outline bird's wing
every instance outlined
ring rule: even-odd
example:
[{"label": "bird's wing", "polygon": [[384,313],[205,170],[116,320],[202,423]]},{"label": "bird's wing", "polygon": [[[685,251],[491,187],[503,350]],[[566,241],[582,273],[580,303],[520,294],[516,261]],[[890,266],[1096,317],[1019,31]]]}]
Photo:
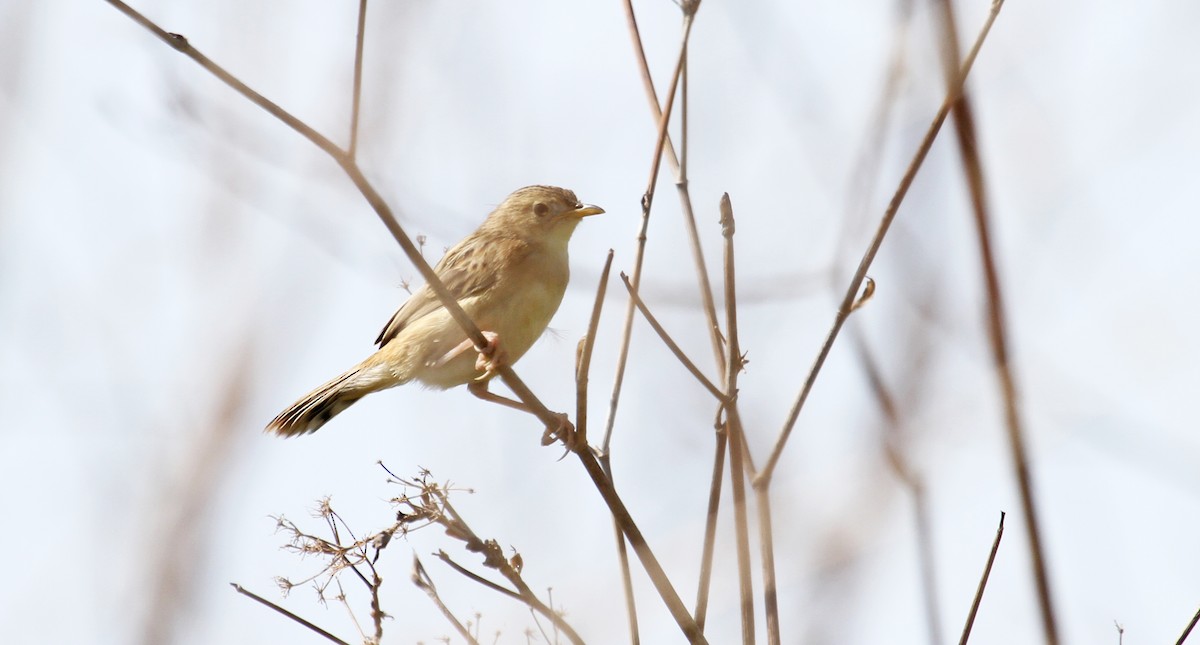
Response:
[{"label": "bird's wing", "polygon": [[[451,294],[459,301],[481,294],[494,286],[498,278],[495,265],[501,256],[511,258],[528,254],[530,250],[528,245],[522,241],[514,239],[487,239],[480,236],[472,235],[447,252],[434,269]],[[379,334],[375,344],[381,347],[393,339],[410,323],[444,307],[432,289],[427,284],[421,286],[394,314]]]}]

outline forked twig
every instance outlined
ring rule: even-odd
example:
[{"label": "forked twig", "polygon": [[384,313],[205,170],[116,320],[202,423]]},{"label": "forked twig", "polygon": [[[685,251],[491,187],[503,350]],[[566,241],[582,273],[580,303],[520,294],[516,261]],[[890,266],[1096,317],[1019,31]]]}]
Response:
[{"label": "forked twig", "polygon": [[[299,133],[335,160],[359,190],[424,278],[448,313],[478,348],[487,348],[487,340],[447,289],[399,224],[390,208],[362,173],[353,158],[327,138],[254,90],[199,52],[181,35],[168,32],[120,0],[105,0],[173,48],[187,56],[249,100]],[[703,636],[678,596],[620,498],[589,450],[577,449],[578,454],[594,484],[626,534],[664,601],[684,633],[694,641],[704,642]],[[557,428],[562,418],[547,409],[509,366],[502,364],[497,371],[501,379],[547,428]],[[659,148],[665,129],[664,119]]]},{"label": "forked twig", "polygon": [[560,629],[573,644],[582,645],[583,641],[574,629],[556,612],[536,595],[521,576],[519,563],[515,562],[518,558],[510,559],[504,557],[500,545],[494,540],[483,540],[468,526],[462,516],[454,509],[444,491],[437,489],[432,489],[431,494],[445,511],[444,519],[439,521],[448,529],[447,533],[464,541],[468,550],[482,554],[484,558],[484,565],[497,571],[516,588],[516,597],[531,609],[544,616],[554,624],[556,632]]},{"label": "forked twig", "polygon": [[[665,138],[664,154],[675,175],[675,181],[695,266],[699,288],[718,372],[724,373],[722,340],[720,335],[712,288],[710,282],[693,210],[687,173],[687,144],[688,138],[687,115],[687,54],[685,46],[683,53],[681,120],[681,143],[680,154],[677,158],[669,132]],[[662,114],[631,0],[624,0],[623,5],[626,14],[627,24],[652,118],[656,124],[660,121]],[[698,6],[697,2],[695,6],[683,6],[685,21],[689,11],[694,13]]]},{"label": "forked twig", "polygon": [[414,552],[413,561],[413,571],[411,577],[412,582],[429,596],[442,614],[465,640],[472,645],[480,645],[470,632],[442,601],[431,578]]},{"label": "forked twig", "polygon": [[[678,58],[664,107],[658,120],[657,137],[647,188],[642,198],[642,214],[632,275],[632,285],[636,291],[640,286],[650,215],[673,105],[682,71],[695,12],[699,5],[699,0],[688,0],[691,11],[685,11],[683,35]],[[627,305],[605,433],[600,449],[607,453],[610,443],[621,392],[631,339],[634,306],[632,301]]]},{"label": "forked twig", "polygon": [[[681,119],[681,155],[677,158],[669,133],[664,138],[665,155],[675,174],[676,187],[696,271],[697,280],[718,373],[725,373],[723,345],[710,281],[693,209],[687,173],[688,128],[687,53],[685,46],[683,53]],[[715,541],[727,437],[722,427],[718,426],[714,448],[714,463],[700,566],[695,613],[697,624],[703,629],[706,617]],[[631,0],[625,0],[623,4],[630,36],[652,118],[656,124],[661,120],[662,114]],[[684,9],[686,21],[688,11],[695,11],[695,6]]]},{"label": "forked twig", "polygon": [[[478,348],[487,348],[488,341],[446,287],[399,224],[391,209],[362,173],[353,157],[319,132],[245,84],[191,45],[184,36],[166,31],[120,0],[106,0],[110,4],[178,51],[196,62],[227,85],[296,131],[334,159],[356,186],[399,244],[406,255],[422,275],[445,309]],[[501,365],[497,373],[513,393],[548,427],[557,427],[561,419],[546,408],[508,365]]]},{"label": "forked twig", "polygon": [[[611,248],[607,255],[597,290],[587,333],[579,342],[577,352],[576,383],[576,428],[578,445],[587,446],[587,388],[592,354],[614,253]],[[618,559],[630,631],[631,645],[638,645],[640,641],[637,614],[629,558],[624,534],[615,517],[613,521],[614,536],[617,545]],[[602,451],[599,457],[601,466],[609,482],[613,482],[610,454]]]}]

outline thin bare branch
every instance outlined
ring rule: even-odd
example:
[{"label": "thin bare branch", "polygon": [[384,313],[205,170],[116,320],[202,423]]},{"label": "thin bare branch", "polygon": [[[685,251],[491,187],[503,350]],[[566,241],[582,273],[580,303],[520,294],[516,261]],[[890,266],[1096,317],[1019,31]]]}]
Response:
[{"label": "thin bare branch", "polygon": [[522,599],[520,594],[504,587],[473,572],[467,569],[453,560],[444,550],[439,550],[435,555],[443,562],[462,575],[473,581],[490,589],[507,596],[515,600],[521,601]]},{"label": "thin bare branch", "polygon": [[1183,645],[1197,624],[1200,620],[1200,609],[1198,609],[1187,626],[1186,627],[1177,641],[1176,645]]},{"label": "thin bare branch", "polygon": [[743,645],[755,644],[754,599],[750,559],[748,517],[745,489],[745,447],[737,402],[737,380],[743,364],[738,335],[734,244],[735,221],[729,196],[725,192],[720,201],[721,225],[724,242],[724,273],[726,320],[726,384],[725,391],[728,402],[724,408],[730,451],[730,481],[733,497]]},{"label": "thin bare branch", "polygon": [[[714,355],[719,373],[725,373],[723,350],[713,295],[693,210],[687,173],[687,146],[688,134],[686,110],[688,105],[687,98],[687,53],[685,47],[683,59],[681,118],[681,155],[677,158],[669,133],[665,139],[665,154],[675,176],[675,182],[695,267],[702,301]],[[627,24],[652,118],[656,124],[661,120],[662,113],[645,53],[631,0],[624,0],[623,5],[626,14]]]},{"label": "thin bare branch", "polygon": [[[353,158],[327,138],[254,90],[215,63],[191,45],[184,36],[166,31],[120,0],[105,0],[173,48],[189,57],[240,94],[289,126],[333,158],[349,177],[400,245],[406,255],[422,275],[445,309],[477,347],[481,351],[488,346],[487,340],[446,287],[399,224],[391,209],[361,172]],[[547,409],[508,365],[502,365],[497,371],[503,381],[547,428],[557,428],[562,418]]]},{"label": "thin bare branch", "polygon": [[688,357],[653,315],[637,293],[626,274],[622,272],[620,276],[629,293],[631,300],[667,347],[683,365],[697,380],[702,385],[722,403],[727,403],[729,400],[726,394],[710,381]]},{"label": "thin bare branch", "polygon": [[716,428],[718,436],[715,446],[713,465],[706,516],[704,538],[703,542],[696,602],[695,618],[702,631],[705,626],[711,579],[717,521],[719,516],[720,498],[722,488],[727,438],[723,425],[717,424]]},{"label": "thin bare branch", "polygon": [[252,599],[261,604],[270,608],[318,634],[330,641],[342,645],[350,645],[347,642],[335,636],[329,632],[315,625],[309,621],[274,603],[248,590],[236,583],[230,583],[233,588],[239,593]]},{"label": "thin bare branch", "polygon": [[484,540],[474,533],[453,507],[442,489],[430,489],[431,494],[435,495],[446,512],[446,520],[441,522],[458,537],[466,542],[468,550],[481,553],[484,557],[484,566],[495,569],[516,588],[519,600],[553,622],[556,630],[561,630],[573,644],[582,645],[583,641],[574,629],[556,612],[539,598],[522,578],[519,567],[511,560],[504,557],[496,540]]},{"label": "thin bare branch", "polygon": [[[579,343],[576,376],[577,425],[576,429],[578,437],[577,443],[587,446],[587,389],[591,358],[614,253],[611,249],[607,255],[594,303],[587,334]],[[622,529],[614,516],[613,524],[627,615],[629,622],[631,644],[636,645],[640,643],[637,613],[628,553]],[[610,454],[603,452],[600,456],[600,463],[609,482],[613,481]]]},{"label": "thin bare branch", "polygon": [[[954,104],[952,115],[969,190],[979,246],[981,267],[987,292],[989,340],[1002,400],[1010,452],[1021,498],[1024,521],[1026,527],[1044,634],[1047,644],[1055,645],[1060,641],[1042,538],[1032,476],[1028,461],[1024,424],[1021,417],[1014,375],[1010,362],[1003,294],[996,265],[990,231],[991,216],[989,211],[983,167],[978,147],[972,104],[964,90]],[[959,55],[959,41],[950,0],[939,0],[944,39],[944,66],[948,82],[953,88],[955,63]]]},{"label": "thin bare branch", "polygon": [[[695,2],[690,13],[685,12],[683,35],[678,58],[664,107],[658,122],[657,137],[648,184],[642,199],[642,218],[637,240],[637,246],[632,274],[632,283],[635,291],[640,285],[650,215],[670,118],[685,59],[687,46],[695,13],[700,0],[690,0]],[[627,306],[606,428],[601,450],[607,453],[610,443],[628,358],[634,312],[634,305],[632,301]]]},{"label": "thin bare branch", "polygon": [[610,249],[607,255],[598,285],[586,335],[581,340],[578,346],[578,356],[576,370],[576,429],[578,441],[586,445],[587,441],[587,392],[591,359],[595,343],[602,307],[606,292],[611,265],[614,257],[614,252]]},{"label": "thin bare branch", "polygon": [[[185,37],[167,32],[120,0],[106,0],[113,6],[172,47],[195,61],[239,93],[298,132],[332,157],[349,177],[420,272],[447,312],[481,351],[488,346],[487,340],[453,297],[399,224],[390,208],[362,173],[353,159],[327,138],[258,93],[214,63],[189,44]],[[584,445],[574,447],[590,477],[624,531],[663,599],[682,630],[694,642],[706,642],[686,608],[678,596],[620,498],[589,449]],[[563,418],[549,411],[508,365],[501,365],[498,374],[508,387],[547,428],[557,428]],[[669,97],[659,133],[655,166],[661,153],[676,82]],[[685,43],[691,22],[689,18],[685,32]],[[643,220],[648,218],[648,199]],[[695,6],[698,2],[689,0],[689,5]],[[644,229],[641,242],[644,249]]]},{"label": "thin bare branch", "polygon": [[991,10],[972,48],[961,66],[954,83],[949,90],[908,167],[883,216],[870,245],[861,260],[840,304],[833,324],[791,409],[766,465],[755,478],[768,481],[772,476],[793,429],[800,412],[830,351],[856,300],[867,273],[905,197],[936,138],[950,110],[961,94],[964,82],[1003,4],[1003,0],[994,0]]},{"label": "thin bare branch", "polygon": [[443,615],[466,641],[473,645],[480,645],[470,632],[442,601],[431,578],[416,555],[413,555],[413,570],[411,578],[413,583],[428,595]]},{"label": "thin bare branch", "polygon": [[363,57],[365,34],[367,0],[360,0],[358,14],[354,63],[352,107],[350,133],[350,142],[346,154],[352,159],[356,158],[360,118]]},{"label": "thin bare branch", "polygon": [[662,598],[679,626],[691,643],[707,643],[706,639],[672,585],[622,501],[593,454],[586,446],[577,446],[575,452],[607,504],[626,536],[659,594]]},{"label": "thin bare branch", "polygon": [[1003,533],[1005,513],[1001,512],[1000,522],[982,575],[967,618],[960,640],[958,645],[966,645],[984,593],[993,564],[995,560]]},{"label": "thin bare branch", "polygon": [[[639,623],[628,553],[626,546],[625,538],[620,526],[614,518],[613,525],[621,576],[623,593],[630,635],[630,645],[640,645],[640,634]],[[611,480],[611,464],[606,454],[602,465]]]}]

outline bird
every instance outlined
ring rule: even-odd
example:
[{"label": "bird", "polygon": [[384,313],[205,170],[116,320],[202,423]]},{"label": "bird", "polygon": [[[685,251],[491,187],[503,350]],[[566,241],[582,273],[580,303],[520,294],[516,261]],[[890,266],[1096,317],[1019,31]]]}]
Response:
[{"label": "bird", "polygon": [[286,437],[311,433],[367,394],[416,381],[430,388],[445,389],[466,384],[472,395],[522,409],[521,403],[487,392],[487,385],[501,365],[516,363],[543,333],[560,305],[569,279],[568,242],[584,217],[605,213],[601,207],[582,203],[572,191],[559,187],[535,185],[515,190],[487,216],[478,229],[446,252],[433,271],[488,340],[488,346],[479,352],[427,283],[415,291],[397,310],[376,338],[377,350],[357,365],[313,390],[275,417],[266,427],[266,432]]}]

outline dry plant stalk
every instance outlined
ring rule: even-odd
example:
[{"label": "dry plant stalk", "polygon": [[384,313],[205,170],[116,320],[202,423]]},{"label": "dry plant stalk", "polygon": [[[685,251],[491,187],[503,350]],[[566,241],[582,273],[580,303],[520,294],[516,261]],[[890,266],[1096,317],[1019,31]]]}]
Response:
[{"label": "dry plant stalk", "polygon": [[959,645],[966,645],[986,587],[1000,544],[1003,535],[1005,515],[1002,511],[996,534],[982,575],[960,638]]},{"label": "dry plant stalk", "polygon": [[[385,468],[389,483],[404,487],[405,493],[390,500],[395,512],[395,521],[383,529],[359,539],[327,499],[320,500],[314,515],[323,521],[327,536],[318,535],[283,517],[276,517],[277,529],[290,537],[284,549],[323,561],[323,566],[303,579],[276,578],[277,584],[285,595],[298,586],[311,584],[322,604],[332,598],[343,605],[356,625],[360,624],[342,587],[342,578],[348,575],[364,584],[370,596],[370,633],[359,627],[363,643],[378,644],[383,638],[383,619],[390,617],[380,606],[379,590],[383,582],[378,567],[385,550],[396,537],[403,538],[411,531],[431,526],[440,526],[449,538],[460,541],[468,552],[481,554],[483,566],[498,572],[511,587],[489,580],[458,563],[443,549],[436,556],[455,571],[486,588],[523,603],[552,622],[555,632],[561,632],[571,643],[582,644],[583,640],[561,614],[537,596],[521,576],[524,559],[517,553],[507,557],[497,540],[479,538],[449,501],[453,486],[435,482],[427,470],[410,479],[401,478]],[[432,578],[414,555],[412,582],[427,594],[456,630],[471,643],[476,639],[440,598]],[[300,623],[323,634],[329,634],[272,603],[253,596]]]},{"label": "dry plant stalk", "polygon": [[[419,270],[448,312],[481,351],[489,345],[486,338],[453,297],[398,222],[391,209],[358,166],[354,156],[311,127],[251,88],[192,46],[184,36],[165,30],[120,0],[106,0],[112,5],[176,50],[192,59],[231,88],[299,133],[327,154],[339,165],[389,230],[407,256]],[[588,446],[577,445],[572,448],[626,536],[672,616],[691,642],[706,642],[704,636],[678,595],[620,497]],[[539,400],[509,366],[501,365],[497,374],[523,404],[550,430],[557,430],[563,423],[564,415],[553,413]],[[670,111],[664,113],[663,132]],[[569,432],[558,435],[565,443]]]},{"label": "dry plant stalk", "polygon": [[[732,208],[727,194],[721,203],[722,229],[725,240],[725,331],[722,335],[691,206],[687,177],[686,78],[688,42],[700,0],[681,0],[684,33],[665,102],[659,106],[630,1],[625,6],[652,113],[658,126],[648,185],[641,201],[642,217],[631,278],[626,280],[629,296],[603,443],[595,450],[584,442],[563,442],[575,453],[611,510],[622,554],[626,540],[632,545],[660,595],[689,642],[706,643],[703,631],[725,452],[730,452],[730,485],[733,491],[744,644],[755,643],[754,593],[750,565],[749,525],[745,483],[752,483],[758,514],[768,643],[780,643],[771,522],[770,485],[782,451],[822,365],[848,316],[870,297],[874,284],[866,274],[915,176],[949,112],[961,98],[963,82],[1002,4],[997,0],[965,62],[955,70],[947,96],[900,183],[847,290],[832,327],[762,470],[755,467],[737,405],[737,377],[745,362],[738,338]],[[635,309],[639,310],[681,362],[717,400],[718,417],[713,472],[695,620],[682,603],[613,486],[609,448],[626,367]],[[478,538],[449,502],[448,491],[423,473],[409,481],[393,476],[391,481],[415,491],[392,500],[401,510],[392,526],[359,540],[325,499],[318,511],[332,537],[319,537],[280,517],[280,528],[291,535],[290,550],[327,559],[325,567],[302,582],[315,584],[320,599],[336,583],[338,600],[350,609],[339,579],[350,571],[371,594],[370,633],[360,629],[364,642],[379,643],[385,613],[378,604],[382,579],[375,565],[394,535],[435,523],[470,551],[482,554],[484,566],[498,572],[508,586],[489,580],[464,568],[442,550],[437,557],[456,571],[486,587],[520,601],[551,621],[571,642],[582,643],[575,631],[522,581],[520,555],[507,559],[496,541]],[[655,187],[664,155],[673,168],[693,256],[716,366],[725,378],[721,387],[711,383],[657,323],[638,295]],[[479,348],[487,347],[487,340],[446,289],[356,163],[366,2],[360,0],[349,145],[345,150],[237,79],[194,48],[183,36],[167,32],[119,0],[108,2],[327,153],[354,183],[450,313]],[[578,354],[576,420],[586,439],[587,375],[608,268],[606,264],[588,334],[581,342]],[[547,428],[557,428],[562,417],[547,409],[508,366],[499,369],[501,379]],[[414,560],[413,579],[470,643],[476,640],[441,600],[432,579],[419,560]],[[677,158],[668,131],[677,92],[682,89],[682,155]],[[639,641],[627,562],[623,560],[632,642]],[[279,579],[285,591],[299,583]]]},{"label": "dry plant stalk", "polygon": [[1183,645],[1197,624],[1200,623],[1200,609],[1198,609],[1186,627],[1177,641],[1176,645]]},{"label": "dry plant stalk", "polygon": [[[1026,448],[1025,431],[1019,404],[1014,373],[1011,365],[1003,295],[991,240],[991,219],[972,106],[968,96],[961,88],[952,112],[957,142],[962,156],[980,253],[980,265],[987,296],[989,344],[1004,408],[1005,427],[1025,523],[1044,636],[1048,645],[1056,645],[1060,641],[1036,504],[1033,481]],[[959,42],[950,0],[939,0],[942,18],[945,74],[949,85],[954,88],[955,64],[959,56]]]}]

